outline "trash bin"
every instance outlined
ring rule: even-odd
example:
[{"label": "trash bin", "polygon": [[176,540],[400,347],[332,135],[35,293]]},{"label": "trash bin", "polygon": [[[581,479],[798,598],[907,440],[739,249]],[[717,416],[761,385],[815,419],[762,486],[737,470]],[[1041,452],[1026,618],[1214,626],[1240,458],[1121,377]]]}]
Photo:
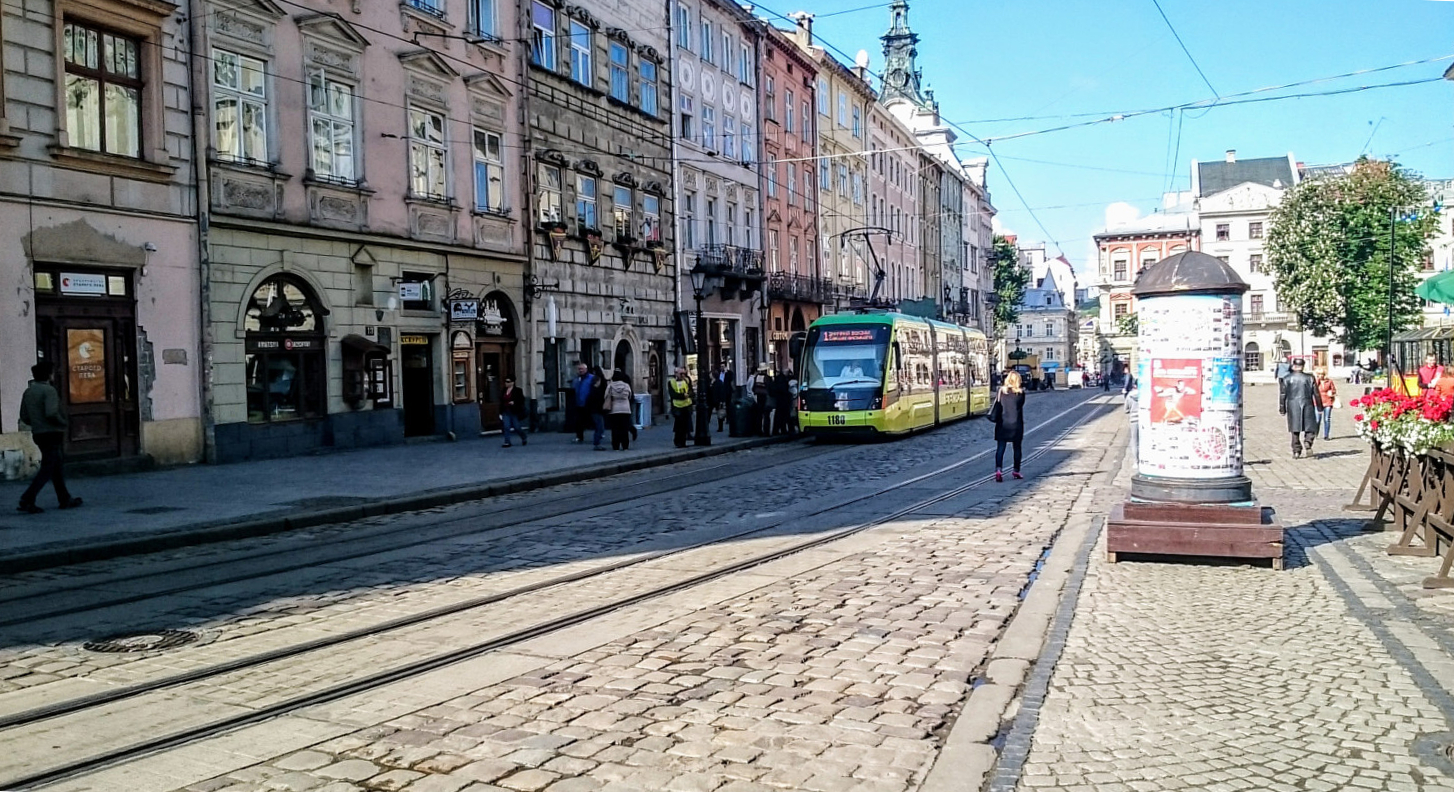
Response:
[{"label": "trash bin", "polygon": [[652,424],[652,407],[650,394],[635,394],[635,400],[633,416],[633,422],[637,429],[647,428]]},{"label": "trash bin", "polygon": [[756,399],[749,394],[745,395],[730,403],[729,418],[731,437],[748,437],[756,433],[760,419],[757,415]]}]

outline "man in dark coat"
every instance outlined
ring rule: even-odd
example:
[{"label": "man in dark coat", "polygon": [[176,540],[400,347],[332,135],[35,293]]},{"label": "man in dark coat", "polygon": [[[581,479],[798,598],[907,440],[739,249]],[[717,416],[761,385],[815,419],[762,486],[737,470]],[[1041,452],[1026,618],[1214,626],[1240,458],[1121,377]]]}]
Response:
[{"label": "man in dark coat", "polygon": [[1287,417],[1288,430],[1291,434],[1292,449],[1294,458],[1301,458],[1305,452],[1311,454],[1314,439],[1318,430],[1318,419],[1323,406],[1315,379],[1304,371],[1304,362],[1298,358],[1291,362],[1291,372],[1281,381],[1279,412]]}]

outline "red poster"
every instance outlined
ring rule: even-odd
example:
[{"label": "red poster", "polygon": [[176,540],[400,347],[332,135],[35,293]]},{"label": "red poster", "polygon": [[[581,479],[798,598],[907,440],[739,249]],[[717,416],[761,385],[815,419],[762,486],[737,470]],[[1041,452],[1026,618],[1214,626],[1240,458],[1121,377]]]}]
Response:
[{"label": "red poster", "polygon": [[1150,423],[1155,424],[1199,423],[1202,410],[1202,361],[1198,359],[1151,359]]}]

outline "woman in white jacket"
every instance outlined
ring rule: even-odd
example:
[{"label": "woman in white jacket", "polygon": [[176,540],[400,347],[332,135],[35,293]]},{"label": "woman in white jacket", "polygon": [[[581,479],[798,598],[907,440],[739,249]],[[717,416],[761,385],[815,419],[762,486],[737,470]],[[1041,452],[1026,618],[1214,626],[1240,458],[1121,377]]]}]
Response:
[{"label": "woman in white jacket", "polygon": [[632,416],[633,392],[624,372],[618,371],[613,375],[611,383],[607,387],[605,397],[605,409],[607,413],[607,422],[611,432],[611,444],[613,450],[629,450],[632,428]]}]

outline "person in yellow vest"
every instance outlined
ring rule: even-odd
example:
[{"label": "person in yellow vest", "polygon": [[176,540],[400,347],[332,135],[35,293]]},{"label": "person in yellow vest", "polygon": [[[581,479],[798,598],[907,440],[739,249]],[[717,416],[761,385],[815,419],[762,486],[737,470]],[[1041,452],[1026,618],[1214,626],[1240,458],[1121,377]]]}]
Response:
[{"label": "person in yellow vest", "polygon": [[679,448],[685,448],[691,429],[691,416],[693,404],[693,393],[692,384],[684,367],[677,367],[674,378],[668,382],[674,425],[674,445]]}]

